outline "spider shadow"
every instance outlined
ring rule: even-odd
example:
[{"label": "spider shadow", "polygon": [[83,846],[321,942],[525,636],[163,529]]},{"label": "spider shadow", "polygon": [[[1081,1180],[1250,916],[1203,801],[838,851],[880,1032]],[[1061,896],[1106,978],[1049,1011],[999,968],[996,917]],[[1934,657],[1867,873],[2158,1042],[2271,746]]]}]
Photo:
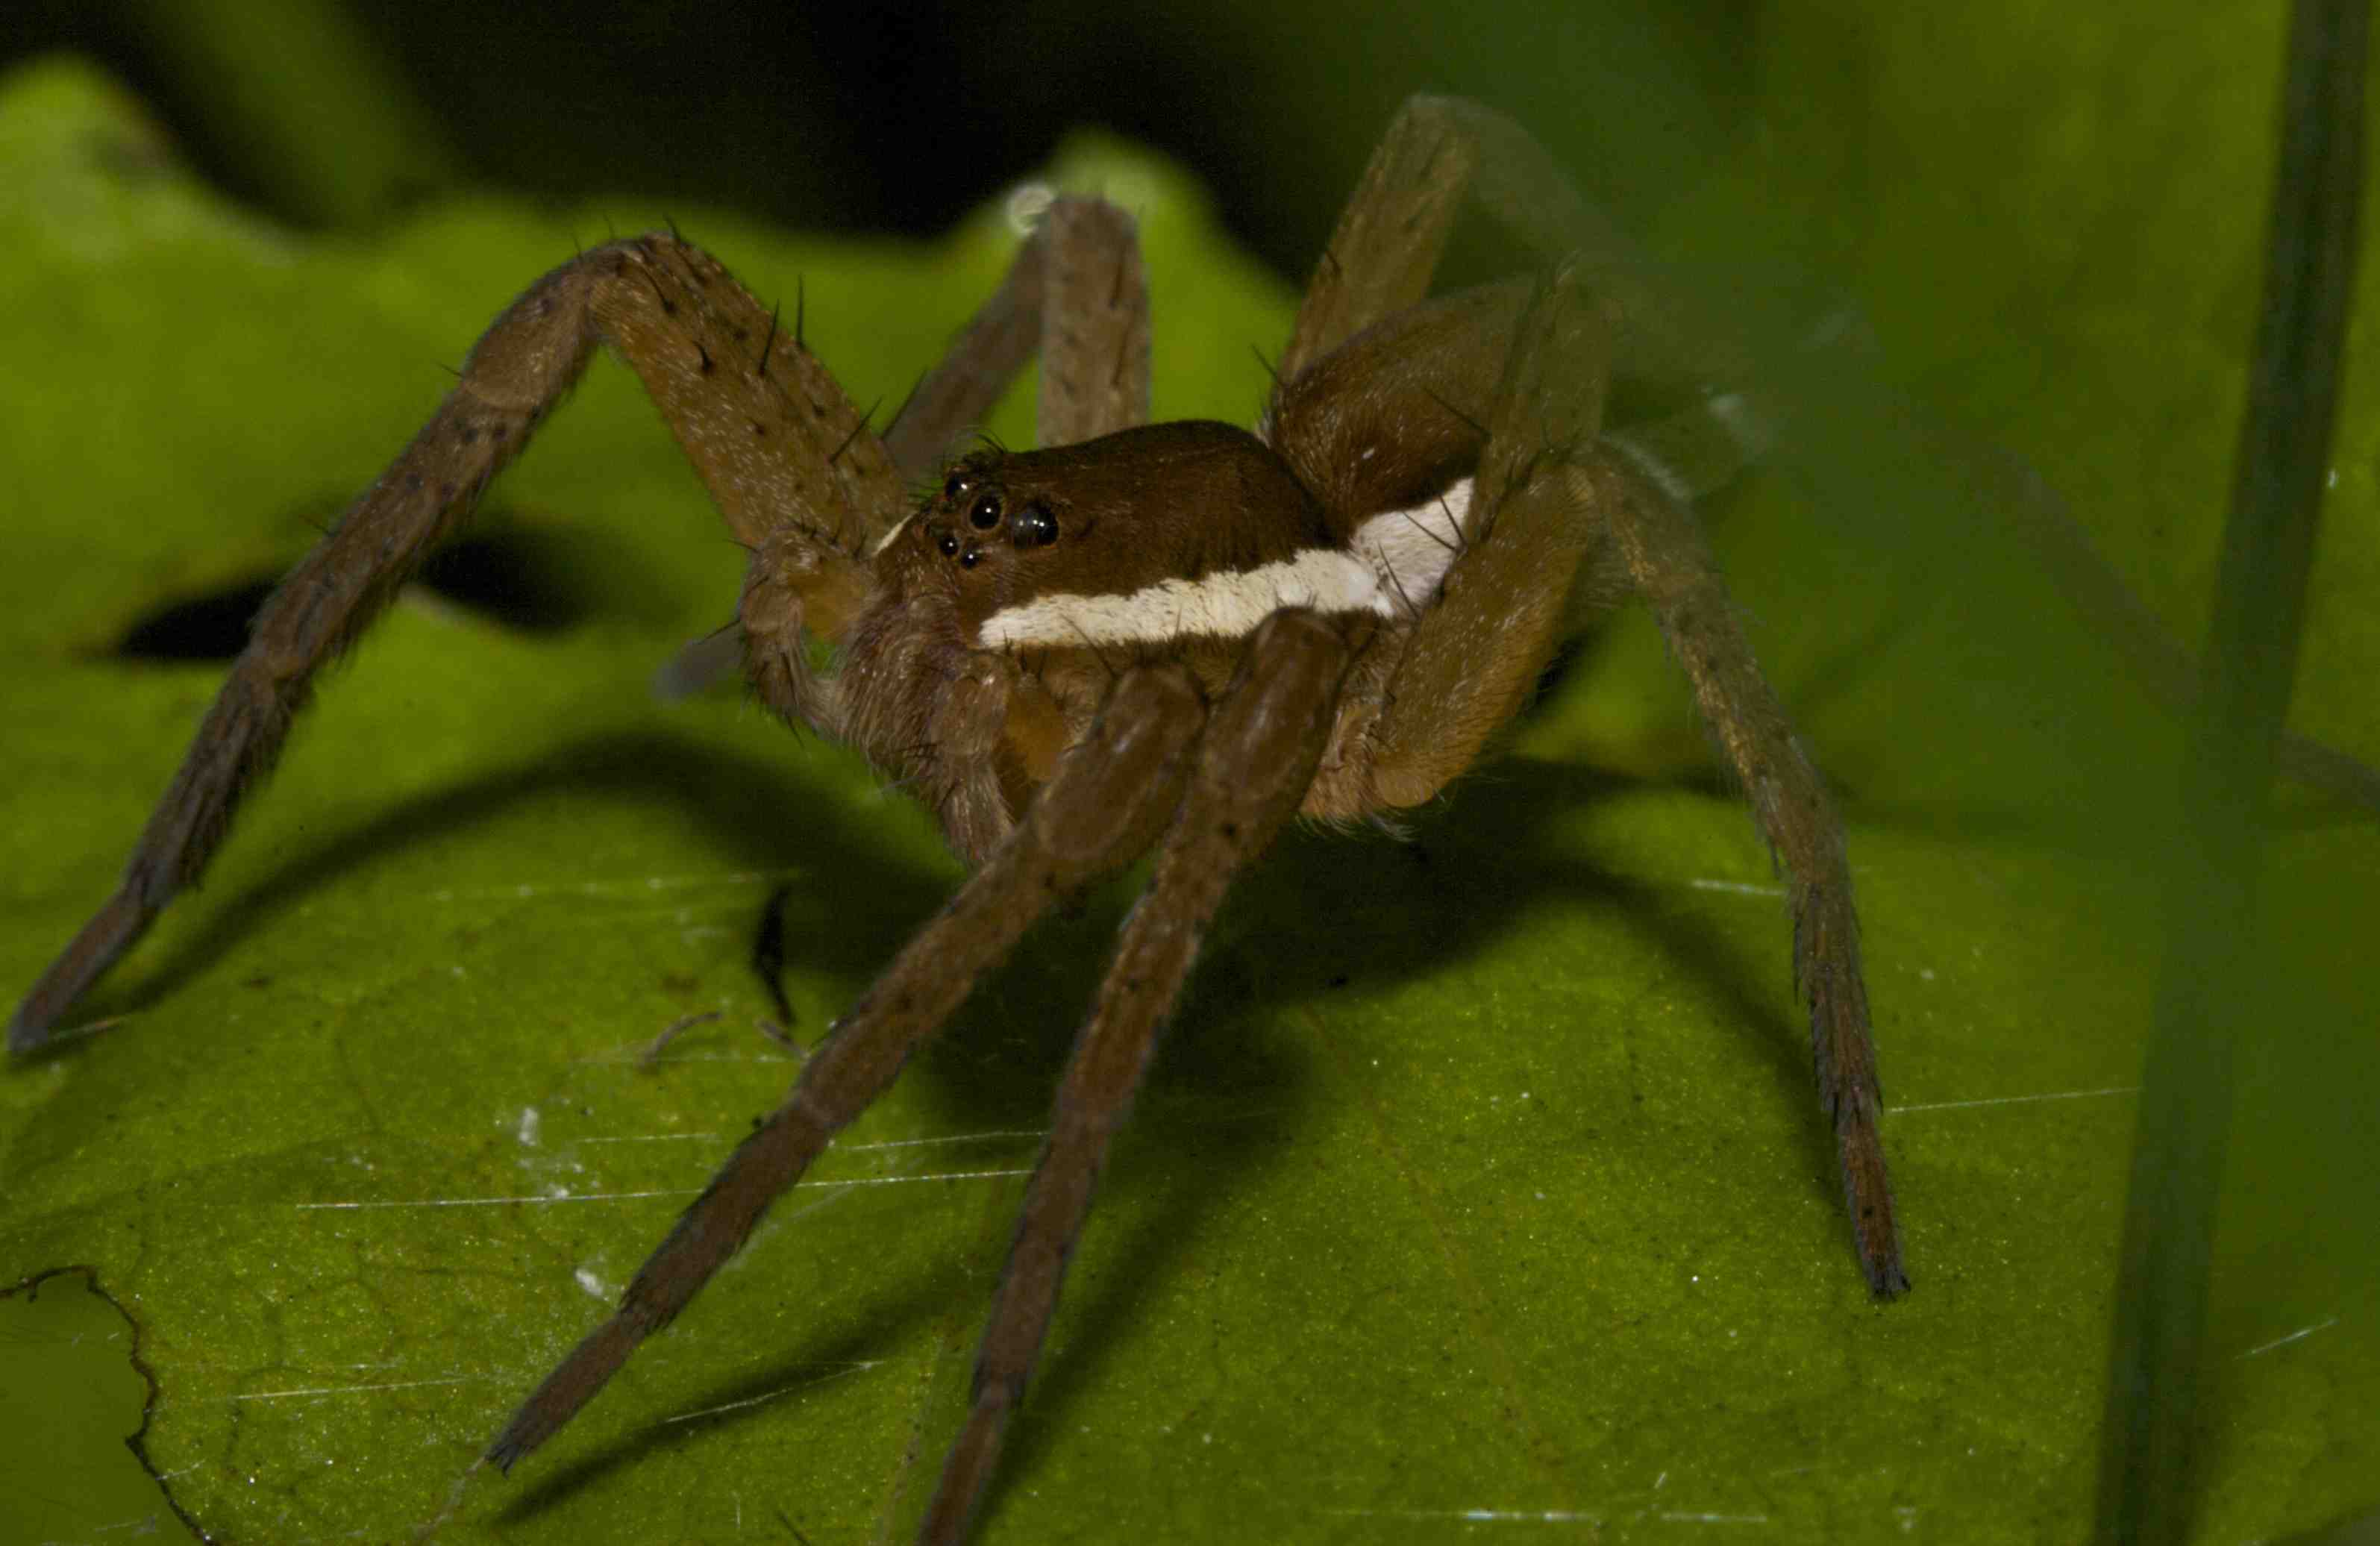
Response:
[{"label": "spider shadow", "polygon": [[[695,735],[643,730],[592,736],[543,749],[508,770],[482,773],[399,802],[356,825],[319,838],[214,907],[140,978],[94,998],[100,1016],[122,1015],[170,1000],[210,966],[264,936],[306,902],[386,855],[428,841],[451,841],[523,804],[566,795],[650,803],[692,816],[706,842],[737,867],[868,877],[864,907],[838,904],[839,929],[808,931],[788,945],[808,968],[864,986],[953,889],[954,870],[903,860],[873,828],[787,817],[820,804],[796,762],[735,753]],[[922,1094],[930,1130],[1037,1129],[1120,917],[1145,872],[1136,869],[1039,924],[1008,962],[995,969],[905,1077],[904,1087]],[[571,1464],[503,1508],[505,1521],[527,1519],[566,1502],[615,1467],[774,1406],[756,1399],[796,1381],[808,1366],[868,1359],[998,1271],[1005,1232],[876,1296],[864,1318],[807,1338],[805,1350],[705,1394],[702,1418],[660,1419]],[[1230,1195],[1235,1178],[1274,1148],[1245,1121],[1210,1155],[1197,1187],[1169,1187],[1126,1281],[1113,1282],[1072,1367],[1086,1374],[1145,1284],[1174,1260],[1163,1241],[1194,1223],[1200,1198]],[[1269,1092],[1272,1133],[1294,1126],[1279,1102],[1304,1082],[1278,1053],[1243,1044],[1231,1059],[1232,1079]],[[1115,1185],[1138,1188],[1150,1176],[1127,1155],[1119,1161]],[[1167,1080],[1175,1090],[1203,1086],[1196,1069]]]},{"label": "spider shadow", "polygon": [[[1791,916],[1781,895],[1765,919],[1748,909],[1742,923],[1720,924],[1683,905],[1679,891],[1645,884],[1559,851],[1545,831],[1548,817],[1593,792],[1641,788],[1635,781],[1592,774],[1561,764],[1514,761],[1498,765],[1512,785],[1531,792],[1526,798],[1482,814],[1480,841],[1509,845],[1525,868],[1541,871],[1547,892],[1610,900],[1623,927],[1653,954],[1672,963],[1718,1003],[1718,1020],[1772,1074],[1767,1086],[1800,1136],[1806,1176],[1816,1197],[1832,1210],[1841,1207],[1841,1174],[1831,1128],[1822,1115],[1811,1055],[1808,1011],[1793,986]],[[1664,787],[1691,789],[1732,808],[1754,843],[1759,843],[1741,788],[1722,773],[1709,782],[1664,783]]]},{"label": "spider shadow", "polygon": [[[640,730],[594,736],[544,749],[507,772],[476,774],[451,786],[414,796],[361,824],[318,843],[218,907],[141,978],[111,994],[104,986],[91,1001],[96,1017],[132,1013],[170,998],[209,964],[220,960],[313,895],[382,856],[423,841],[450,839],[526,801],[568,793],[664,805],[698,822],[704,843],[739,866],[868,876],[871,919],[926,916],[949,890],[950,874],[903,859],[889,844],[872,843],[836,823],[788,816],[821,803],[793,763],[729,750],[694,735]],[[905,936],[905,928],[880,934],[864,930],[814,932],[802,942],[806,964],[864,983]]]},{"label": "spider shadow", "polygon": [[[1621,876],[1584,857],[1556,829],[1562,813],[1581,804],[1643,787],[1635,781],[1565,764],[1507,758],[1471,778],[1406,841],[1379,837],[1350,843],[1314,833],[1296,842],[1297,889],[1270,897],[1263,931],[1291,933],[1304,928],[1287,908],[1311,915],[1316,895],[1351,900],[1301,943],[1302,966],[1281,973],[1280,991],[1289,1004],[1324,1002],[1352,978],[1372,985],[1397,985],[1438,975],[1481,952],[1536,910],[1559,902],[1597,907],[1722,1000],[1725,1020],[1782,1074],[1807,1081],[1806,1051],[1786,989],[1790,962],[1790,921],[1780,902],[1771,929],[1719,928],[1682,905],[1677,895]],[[1705,793],[1733,801],[1735,791],[1716,785]]]},{"label": "spider shadow", "polygon": [[[1787,992],[1791,934],[1784,907],[1750,945],[1740,930],[1717,928],[1664,894],[1577,857],[1551,831],[1558,817],[1577,804],[1638,787],[1633,782],[1568,765],[1507,760],[1471,778],[1408,837],[1293,830],[1232,886],[1168,1028],[1144,1100],[1228,1087],[1260,1092],[1267,1108],[1295,1102],[1303,1058],[1292,1045],[1232,1030],[1240,1020],[1264,1021],[1285,1010],[1326,1005],[1350,982],[1386,988],[1433,978],[1486,950],[1532,912],[1560,901],[1609,908],[1645,943],[1722,998],[1730,1025],[1744,1033],[1782,1077],[1808,1081],[1807,1052]],[[905,1077],[927,1087],[947,1121],[988,1126],[1038,1122],[1110,955],[1114,928],[1146,880],[1144,865],[1037,926],[1004,966],[987,977],[960,1016],[975,1029],[943,1036]],[[1228,1053],[1209,1044],[1218,1034],[1231,1037]]]},{"label": "spider shadow", "polygon": [[[1064,1416],[1080,1392],[1099,1388],[1161,1286],[1200,1253],[1212,1216],[1226,1199],[1253,1191],[1267,1172],[1291,1163],[1296,1134],[1306,1129],[1316,1085],[1306,1048],[1278,1040],[1265,1016],[1232,1013],[1242,984],[1204,985],[1195,978],[1133,1114],[1119,1138],[1100,1187],[1102,1196],[1132,1198],[1131,1220],[1103,1243],[1096,1279],[1075,1273],[1060,1311],[1068,1321],[1061,1357],[1043,1353],[1026,1403],[1013,1419],[1005,1455],[981,1506],[989,1514],[1014,1479],[1028,1474],[1048,1445],[1069,1430]],[[1086,1230],[1113,1229],[1116,1211],[1094,1208]],[[1003,1262],[996,1256],[983,1262],[982,1282],[998,1272]],[[1004,1252],[1010,1236],[1004,1231],[990,1245]]]},{"label": "spider shadow", "polygon": [[[1614,907],[1658,949],[1717,988],[1739,1027],[1774,1061],[1780,1099],[1805,1090],[1808,1075],[1783,1007],[1784,918],[1776,920],[1777,969],[1764,969],[1719,931],[1656,895],[1564,852],[1548,829],[1572,805],[1632,786],[1576,767],[1507,760],[1473,777],[1408,840],[1293,832],[1236,888],[1142,1097],[1144,1125],[1172,1144],[1198,1139],[1174,1108],[1238,1099],[1256,1108],[1190,1165],[1152,1161],[1153,1135],[1121,1141],[1108,1189],[1139,1194],[1131,1237],[1106,1254],[1116,1265],[1074,1295],[1064,1357],[1049,1363],[1014,1430],[1013,1478],[1059,1432],[1049,1421],[1111,1364],[1149,1288],[1177,1268],[1214,1202],[1281,1157],[1313,1089],[1304,1051],[1267,1031],[1274,1012],[1328,1000],[1341,983],[1390,984],[1430,977],[1479,952],[1534,907],[1563,898]],[[868,877],[869,905],[852,928],[806,932],[795,947],[810,967],[866,983],[952,889],[952,872],[905,859],[864,833],[786,816],[816,804],[796,763],[733,752],[696,736],[655,731],[598,736],[543,751],[512,769],[417,797],[321,843],[231,899],[124,995],[135,1006],[169,996],[201,968],[375,856],[487,822],[518,802],[569,792],[660,803],[695,817],[706,841],[738,865]],[[1038,926],[905,1076],[940,1129],[973,1131],[1042,1126],[1056,1077],[1111,946],[1112,928],[1146,872],[1137,869]],[[620,1465],[774,1404],[750,1400],[783,1387],[811,1364],[863,1360],[962,1291],[940,1270],[877,1299],[864,1321],[816,1335],[806,1351],[715,1392],[705,1406],[735,1408],[693,1419],[662,1420],[577,1461],[504,1509],[507,1521],[543,1513]],[[1810,1183],[1832,1199],[1832,1148],[1814,1119],[1806,1123]],[[953,1258],[947,1272],[977,1284],[1000,1263]],[[968,1254],[988,1257],[1004,1247],[1005,1232]],[[1340,898],[1364,898],[1360,907],[1317,907]]]},{"label": "spider shadow", "polygon": [[525,1525],[567,1503],[596,1484],[661,1451],[698,1443],[703,1435],[766,1417],[780,1399],[798,1399],[805,1385],[823,1382],[833,1375],[803,1380],[820,1367],[868,1364],[889,1356],[908,1326],[933,1318],[954,1290],[954,1262],[950,1269],[909,1277],[907,1288],[892,1296],[875,1295],[865,1315],[841,1326],[814,1328],[804,1348],[705,1394],[704,1406],[696,1413],[656,1418],[538,1479],[494,1514],[492,1522],[499,1528]]},{"label": "spider shadow", "polygon": [[[1658,892],[1564,852],[1548,829],[1569,807],[1634,785],[1563,764],[1507,761],[1476,776],[1411,840],[1296,832],[1235,889],[1143,1095],[1143,1107],[1221,1082],[1268,1093],[1255,1119],[1188,1160],[1148,1156],[1200,1138],[1196,1127],[1160,1116],[1154,1134],[1145,1118],[1127,1127],[1104,1189],[1150,1188],[1128,1240],[1107,1245],[1101,1279],[1070,1285],[1063,1357],[1044,1359],[984,1506],[988,1510],[1063,1432],[1071,1392],[1096,1387],[1151,1291],[1195,1248],[1203,1216],[1241,1178],[1283,1160],[1309,1100],[1305,1053],[1267,1029],[1280,1011],[1327,1004],[1353,980],[1372,987],[1432,978],[1487,947],[1532,910],[1560,900],[1612,908],[1652,952],[1674,961],[1722,1002],[1722,1016],[1774,1074],[1775,1096],[1798,1120],[1803,1167],[1815,1196],[1836,1207],[1840,1185],[1833,1145],[1813,1094],[1804,1029],[1788,991],[1791,930],[1781,904],[1771,926],[1751,931],[1717,926]],[[966,1120],[1016,1120],[1024,1106],[969,1109]],[[1055,1068],[1028,1081],[1044,1108]],[[1318,898],[1363,900],[1343,907],[1317,908]]]}]

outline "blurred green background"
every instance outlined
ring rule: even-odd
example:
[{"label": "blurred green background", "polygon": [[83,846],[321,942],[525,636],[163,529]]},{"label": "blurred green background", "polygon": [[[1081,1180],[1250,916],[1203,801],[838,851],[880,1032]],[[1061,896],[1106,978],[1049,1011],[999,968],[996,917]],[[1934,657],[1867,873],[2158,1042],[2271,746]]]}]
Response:
[{"label": "blurred green background", "polygon": [[[1779,23],[1745,0],[1609,6],[1508,6],[1216,5],[1129,8],[1090,4],[818,6],[676,3],[469,5],[454,0],[334,6],[272,0],[238,5],[31,3],[12,7],[19,53],[63,46],[106,59],[168,122],[199,165],[225,189],[309,225],[369,218],[458,179],[565,201],[598,191],[734,209],[805,228],[934,235],[1049,156],[1072,128],[1099,124],[1196,166],[1223,206],[1227,228],[1288,274],[1305,270],[1379,126],[1405,93],[1424,88],[1483,96],[1531,122],[1633,227],[1688,189],[1743,131],[1764,33]],[[311,158],[334,171],[310,184],[299,169]]]},{"label": "blurred green background", "polygon": [[[767,297],[807,281],[814,340],[863,399],[904,386],[1005,261],[999,196],[1057,161],[1144,213],[1160,290],[1160,411],[1247,417],[1293,297],[1379,128],[1409,91],[1474,94],[1524,121],[1670,276],[1765,347],[1798,416],[1778,466],[1707,510],[1755,642],[1848,811],[1918,1292],[1879,1313],[1858,1296],[1808,1102],[1765,864],[1645,620],[1628,614],[1572,661],[1514,746],[1405,846],[1293,839],[1236,907],[1099,1217],[989,1539],[1415,1540],[1529,1530],[1688,1538],[2070,1540],[2085,1528],[2121,1165],[2155,948],[2180,722],[2150,688],[2203,625],[2234,444],[2280,50],[2277,7],[1808,5],[1005,6],[73,5],[40,0],[0,21],[8,60],[94,60],[126,88],[15,73],[0,156],[10,532],[6,987],[27,982],[101,890],[221,666],[127,662],[128,630],[185,601],[248,595],[410,432],[477,325],[572,243],[676,217]],[[723,1033],[668,1082],[605,1081],[601,1058],[686,1008],[754,998],[740,963],[761,872],[797,871],[792,992],[813,1035],[954,874],[917,820],[747,713],[667,717],[641,696],[645,673],[732,598],[735,565],[620,372],[600,371],[482,523],[564,592],[544,633],[402,607],[327,700],[211,885],[92,998],[125,1028],[0,1077],[0,1282],[80,1261],[134,1304],[165,1386],[152,1443],[181,1502],[231,1540],[387,1531],[427,1516],[512,1393],[592,1309],[572,1275],[617,1280],[673,1205],[567,1222],[381,1213],[386,1228],[292,1229],[304,1201],[509,1194],[596,1160],[610,1189],[691,1185],[709,1162],[630,1166],[628,1136],[732,1128],[785,1074]],[[915,1513],[1014,1202],[1014,1180],[904,1209],[919,1187],[862,1187],[706,1303],[512,1493],[481,1482],[451,1538],[787,1539],[858,1540]],[[2205,1539],[2259,1539],[2357,1513],[2380,1492],[2374,1024],[2380,856],[2367,812],[2291,785],[2268,885],[2271,1017],[2248,1051],[2217,1299]],[[1113,896],[1035,945],[856,1139],[894,1144],[982,1131],[1014,1170],[1094,964]],[[2292,726],[2380,762],[2380,534],[2371,371],[2351,376]],[[606,885],[686,873],[726,878],[722,904],[636,920]],[[2076,533],[2149,620],[2072,607]],[[70,1538],[154,1511],[153,1496],[77,1526],[0,1511],[0,1540]],[[820,1392],[691,1426],[664,1419],[816,1379]],[[1472,232],[1453,276],[1493,273],[1517,255]]]}]

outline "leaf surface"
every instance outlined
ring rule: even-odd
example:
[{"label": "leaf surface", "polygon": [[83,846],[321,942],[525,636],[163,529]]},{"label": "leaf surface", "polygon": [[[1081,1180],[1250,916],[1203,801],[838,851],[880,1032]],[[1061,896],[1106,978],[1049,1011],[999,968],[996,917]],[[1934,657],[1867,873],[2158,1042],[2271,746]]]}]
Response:
[{"label": "leaf surface", "polygon": [[[1429,1540],[1502,1525],[1697,1540],[1736,1526],[1791,1540],[2071,1538],[2088,1516],[2121,1181],[2160,898],[2141,848],[2087,828],[2156,778],[2159,728],[2080,622],[1973,616],[2001,592],[1949,584],[1890,628],[1943,551],[1850,545],[1781,478],[1728,505],[1720,536],[1758,644],[1846,797],[1915,1293],[1878,1309],[1860,1286],[1787,980],[1787,927],[1767,860],[1735,799],[1700,781],[1678,689],[1643,619],[1619,621],[1495,763],[1400,840],[1294,834],[1234,899],[1118,1153],[992,1503],[987,1541]],[[414,591],[334,676],[218,864],[84,1007],[111,1026],[0,1075],[0,1281],[80,1262],[135,1320],[161,1394],[144,1443],[181,1509],[223,1540],[395,1536],[452,1506],[441,1540],[900,1540],[930,1491],[1058,1068],[1128,894],[1114,889],[1039,930],[679,1321],[516,1475],[453,1486],[523,1392],[584,1331],[794,1067],[751,1024],[769,1005],[747,963],[767,897],[782,883],[794,1034],[814,1041],[959,876],[925,818],[837,749],[790,736],[729,691],[663,705],[646,685],[676,647],[729,617],[742,563],[626,372],[600,363],[480,517],[563,603],[567,626],[528,629]],[[54,65],[0,95],[0,450],[15,507],[3,590],[1,983],[26,984],[103,894],[222,670],[125,660],[115,647],[138,619],[285,566],[428,413],[477,328],[579,240],[660,213],[445,203],[370,243],[304,239],[259,225],[180,177],[105,85]],[[2265,1537],[2371,1503],[2380,1454],[2370,1150],[2351,1136],[2375,1075],[2370,950],[2380,856],[2370,823],[2331,822],[2278,837],[2273,854],[2274,1034],[2250,1071],[2218,1313],[2207,1539]],[[1016,238],[996,208],[931,249],[804,238],[673,211],[763,297],[803,290],[809,341],[861,402],[898,397],[1002,272]],[[1293,297],[1229,248],[1194,183],[1138,151],[1084,139],[1052,173],[1138,212],[1158,297],[1159,415],[1249,418]],[[2370,705],[2322,676],[2370,647],[2333,597],[2317,615],[2310,712],[2350,749],[2374,749]],[[2235,355],[2188,365],[2192,455],[2220,470]],[[2160,493],[2131,489],[2102,542],[2152,591],[2162,542],[2119,540]],[[2370,561],[2369,459],[2342,497],[2349,569]],[[2053,645],[2079,663],[2034,695],[2014,686]],[[1985,543],[1968,573],[2024,584],[2022,557]],[[638,1055],[667,1024],[710,1009],[650,1069]],[[1022,389],[992,429],[1028,439]]]}]

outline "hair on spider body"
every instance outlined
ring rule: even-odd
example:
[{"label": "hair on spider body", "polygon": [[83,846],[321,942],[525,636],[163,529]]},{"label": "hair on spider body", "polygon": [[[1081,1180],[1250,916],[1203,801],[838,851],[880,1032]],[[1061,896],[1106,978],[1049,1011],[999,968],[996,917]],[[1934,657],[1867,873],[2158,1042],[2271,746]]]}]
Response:
[{"label": "hair on spider body", "polygon": [[[599,1326],[530,1394],[484,1454],[507,1468],[566,1423],[652,1332],[674,1319],[789,1187],[1052,906],[1151,851],[1155,861],[1076,1039],[981,1344],[968,1413],[919,1534],[944,1546],[965,1537],[1042,1343],[1111,1143],[1223,895],[1288,821],[1381,822],[1429,801],[1488,752],[1575,624],[1581,600],[1633,590],[1652,606],[1790,883],[1794,964],[1863,1272],[1878,1297],[1904,1290],[1847,862],[1826,794],[1753,660],[1685,499],[1730,477],[1747,451],[1737,427],[1709,413],[1613,430],[1603,414],[1614,371],[1726,384],[1731,358],[1609,250],[1606,229],[1524,130],[1476,103],[1417,96],[1398,114],[1315,271],[1257,431],[1205,421],[1148,425],[1148,296],[1130,218],[1097,200],[1059,199],[1020,250],[1006,280],[880,435],[804,344],[800,299],[790,334],[710,257],[671,235],[616,240],[550,273],[496,320],[429,425],[273,593],[113,895],[19,1005],[9,1044],[28,1051],[205,865],[246,792],[270,766],[316,671],[358,634],[606,343],[637,372],[750,558],[738,607],[747,679],[775,714],[853,744],[929,808],[975,870],[809,1054],[791,1092],[729,1156]],[[1466,200],[1514,224],[1553,262],[1547,273],[1430,298],[1429,275]],[[1040,448],[941,458],[1033,353],[1041,362]]]}]

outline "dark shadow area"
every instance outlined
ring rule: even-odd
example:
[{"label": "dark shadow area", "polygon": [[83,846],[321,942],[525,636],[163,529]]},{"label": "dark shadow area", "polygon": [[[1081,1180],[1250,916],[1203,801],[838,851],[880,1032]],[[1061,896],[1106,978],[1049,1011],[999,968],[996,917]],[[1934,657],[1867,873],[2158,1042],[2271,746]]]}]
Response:
[{"label": "dark shadow area", "polygon": [[252,621],[278,581],[276,576],[242,580],[201,594],[171,600],[141,615],[122,634],[109,653],[119,659],[161,663],[230,662],[247,644]]},{"label": "dark shadow area", "polygon": [[[216,910],[206,925],[136,981],[99,986],[85,1003],[95,1016],[122,1013],[172,995],[203,963],[217,958],[375,855],[468,829],[520,802],[566,791],[668,806],[698,816],[706,841],[742,865],[812,868],[826,873],[866,875],[870,917],[894,913],[921,919],[947,892],[946,877],[904,862],[827,822],[805,822],[802,813],[818,804],[792,762],[728,753],[689,736],[657,731],[603,736],[544,750],[509,772],[488,774],[399,804],[376,819],[325,840]],[[810,934],[799,953],[820,968],[867,980],[900,939]]]},{"label": "dark shadow area", "polygon": [[583,570],[555,541],[539,534],[499,530],[453,540],[431,554],[412,582],[473,614],[509,627],[534,634],[559,633],[589,618],[596,604],[582,579]]},{"label": "dark shadow area", "polygon": [[[1330,991],[1334,979],[1402,981],[1437,973],[1501,933],[1516,915],[1556,896],[1629,902],[1638,916],[1659,917],[1663,906],[1548,844],[1543,821],[1570,804],[1628,785],[1568,766],[1508,760],[1472,780],[1451,802],[1424,816],[1416,841],[1293,831],[1234,888],[1176,1027],[1230,991],[1278,1005]],[[657,805],[694,815],[708,845],[740,867],[866,877],[864,907],[835,904],[843,929],[805,928],[787,941],[786,957],[862,984],[875,977],[909,931],[950,894],[952,874],[903,858],[861,830],[802,818],[819,805],[795,761],[725,752],[694,736],[658,731],[601,736],[545,750],[516,767],[420,796],[314,846],[223,906],[151,968],[98,987],[85,1004],[94,1018],[123,1014],[172,996],[200,970],[375,855],[464,831],[522,801],[566,792]],[[1054,913],[1026,935],[1008,965],[980,983],[965,1015],[987,1029],[961,1055],[988,1064],[936,1076],[941,1054],[920,1059],[933,1086],[946,1086],[953,1118],[979,1123],[1042,1109],[1136,881],[1129,875]],[[1667,943],[1692,956],[1691,970],[1733,972],[1741,968],[1724,942],[1690,928]],[[1238,952],[1260,953],[1262,987],[1221,987]],[[1775,995],[1748,982],[1740,991],[1750,1016],[1767,1015]],[[1780,911],[1778,958],[1787,954]]]},{"label": "dark shadow area", "polygon": [[1525,701],[1515,716],[1515,725],[1525,725],[1543,718],[1561,691],[1577,674],[1582,659],[1589,653],[1604,631],[1599,624],[1560,641],[1540,673]]},{"label": "dark shadow area", "polygon": [[[480,530],[451,541],[432,554],[409,583],[443,601],[502,627],[535,635],[557,635],[607,612],[642,615],[635,594],[616,570],[622,555],[607,553],[592,563],[586,548],[603,544],[600,536],[573,529],[507,525],[498,511],[479,517]],[[255,616],[283,577],[276,572],[241,578],[200,593],[165,600],[133,620],[108,652],[116,659],[162,663],[231,662],[247,646]]]},{"label": "dark shadow area", "polygon": [[[1505,92],[1527,113],[1570,111],[1580,144],[1570,159],[1633,227],[1701,169],[1744,109],[1759,13],[1745,0],[1589,7],[1523,3],[1463,13],[1408,10],[1376,40],[1308,33],[1336,65],[1320,82],[1303,61],[1285,81],[1269,54],[1294,43],[1303,29],[1254,23],[1219,8],[1124,10],[1066,0],[999,7],[931,0],[882,9],[664,0],[631,7],[543,0],[496,7],[460,0],[340,6],[455,150],[468,181],[566,202],[591,193],[647,195],[669,208],[720,204],[805,227],[936,236],[1048,157],[1069,129],[1098,124],[1200,168],[1233,231],[1285,274],[1308,272],[1369,143],[1406,91]],[[253,202],[272,200],[271,144],[259,144],[139,8],[32,0],[0,28],[0,60],[65,47],[103,60],[158,114],[208,179]],[[1481,46],[1505,35],[1543,38],[1536,49]],[[1514,78],[1515,56],[1547,62]]]},{"label": "dark shadow area", "polygon": [[[771,1413],[779,1400],[797,1401],[805,1372],[878,1359],[897,1343],[904,1329],[938,1313],[956,1290],[960,1264],[953,1262],[930,1274],[911,1279],[911,1287],[896,1296],[879,1298],[864,1319],[840,1327],[821,1328],[799,1352],[770,1361],[765,1368],[704,1394],[698,1415],[660,1418],[530,1484],[493,1517],[499,1527],[522,1525],[564,1503],[619,1467],[632,1467],[650,1455]],[[523,1463],[535,1468],[535,1455]]]}]

